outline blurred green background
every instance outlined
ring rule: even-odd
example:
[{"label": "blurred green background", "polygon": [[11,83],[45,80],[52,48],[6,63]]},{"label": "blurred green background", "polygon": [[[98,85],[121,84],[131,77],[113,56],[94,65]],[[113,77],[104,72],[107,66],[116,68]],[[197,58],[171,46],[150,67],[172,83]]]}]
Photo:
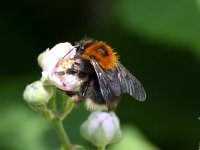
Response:
[{"label": "blurred green background", "polygon": [[[137,132],[141,134],[157,147],[163,150],[187,150],[198,149],[200,134],[199,121],[200,113],[199,109],[200,103],[199,93],[200,75],[200,1],[196,0],[113,0],[90,0],[86,1],[70,0],[59,0],[55,1],[43,0],[9,0],[1,2],[0,10],[0,35],[1,39],[0,80],[0,149],[5,150],[55,150],[59,145],[58,138],[52,125],[41,117],[39,113],[32,111],[23,100],[22,95],[24,89],[26,85],[40,78],[41,72],[36,60],[38,54],[58,43],[68,41],[74,44],[74,42],[85,36],[91,37],[95,39],[105,41],[113,47],[119,54],[121,62],[141,81],[147,92],[147,100],[144,102],[138,102],[128,95],[123,95],[116,112],[126,133],[131,133],[129,129],[133,131],[130,144],[138,141]],[[73,143],[87,144],[79,135],[79,125],[88,117],[89,113],[82,105],[74,109],[70,117],[65,120],[65,126]],[[125,144],[124,149],[133,150],[133,148],[127,148]],[[152,148],[149,147],[142,150],[149,150]],[[113,147],[113,150],[118,149]],[[143,148],[137,148],[139,150]]]}]

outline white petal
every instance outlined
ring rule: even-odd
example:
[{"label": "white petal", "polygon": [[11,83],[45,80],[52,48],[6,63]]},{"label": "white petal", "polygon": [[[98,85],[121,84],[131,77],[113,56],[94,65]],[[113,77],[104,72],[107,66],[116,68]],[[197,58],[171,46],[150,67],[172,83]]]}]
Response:
[{"label": "white petal", "polygon": [[[71,90],[79,85],[80,85],[81,81],[75,76],[67,74],[62,75],[58,75],[57,72],[59,69],[67,70],[65,69],[72,66],[73,61],[72,61],[76,53],[76,49],[69,43],[67,42],[65,43],[60,43],[55,46],[50,50],[48,49],[40,55],[42,56],[37,59],[41,58],[40,59],[40,64],[43,70],[42,75],[42,79],[43,81],[47,80],[51,81],[49,82],[54,85],[60,89],[65,90]],[[57,66],[62,59],[66,63],[64,67],[66,68],[61,68],[64,66]]]},{"label": "white petal", "polygon": [[73,57],[75,54],[75,50],[72,50],[74,48],[70,43],[66,42],[67,43],[60,43],[55,46],[50,50],[47,50],[42,59],[41,65],[43,70],[49,72],[50,75],[54,70],[55,67],[59,60],[63,58],[71,49],[72,51],[70,53],[68,57]]}]

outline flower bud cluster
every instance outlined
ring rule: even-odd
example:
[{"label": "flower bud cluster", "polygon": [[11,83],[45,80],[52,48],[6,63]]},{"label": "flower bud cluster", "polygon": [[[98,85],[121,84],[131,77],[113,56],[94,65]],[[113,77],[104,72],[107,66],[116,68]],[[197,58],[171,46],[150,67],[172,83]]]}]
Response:
[{"label": "flower bud cluster", "polygon": [[[68,74],[67,70],[72,68],[75,62],[74,57],[76,53],[76,49],[69,43],[67,42],[58,44],[51,49],[48,49],[42,53],[38,57],[38,62],[42,70],[42,78],[38,81],[32,83],[28,85],[25,89],[23,96],[26,102],[32,106],[40,111],[44,108],[42,111],[44,115],[51,120],[55,114],[51,113],[54,111],[49,110],[47,106],[49,101],[55,93],[55,89],[58,88],[64,91],[72,91],[76,89],[80,86],[83,81],[75,75]],[[121,133],[119,120],[114,112],[105,112],[97,111],[92,113],[88,119],[81,125],[80,131],[82,136],[93,144],[98,147],[104,147],[109,144],[114,143],[119,141],[121,137]],[[64,110],[68,113],[70,109],[68,106],[69,109]],[[55,98],[52,99],[55,100]]]}]

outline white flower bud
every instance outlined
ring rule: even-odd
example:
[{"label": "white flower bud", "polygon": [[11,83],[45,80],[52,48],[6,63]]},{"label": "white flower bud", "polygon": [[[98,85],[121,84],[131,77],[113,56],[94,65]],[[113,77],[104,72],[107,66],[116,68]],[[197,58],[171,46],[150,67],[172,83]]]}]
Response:
[{"label": "white flower bud", "polygon": [[115,114],[114,112],[105,112],[95,111],[97,112],[93,112],[90,116],[81,126],[80,131],[82,136],[93,144],[98,147],[101,146],[105,146],[112,143],[118,142],[121,138],[121,133],[119,120]]},{"label": "white flower bud", "polygon": [[42,82],[40,81],[36,81],[31,84],[27,85],[24,91],[23,96],[24,100],[29,104],[32,105],[39,106],[47,104],[51,97],[52,97],[53,93],[53,88],[50,86],[44,86]]}]

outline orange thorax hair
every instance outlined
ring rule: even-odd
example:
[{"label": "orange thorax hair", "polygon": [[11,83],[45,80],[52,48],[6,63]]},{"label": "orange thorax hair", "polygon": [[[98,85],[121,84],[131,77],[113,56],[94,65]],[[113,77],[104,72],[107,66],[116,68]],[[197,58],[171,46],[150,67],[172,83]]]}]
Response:
[{"label": "orange thorax hair", "polygon": [[107,69],[108,70],[114,68],[116,65],[117,58],[116,54],[110,46],[106,44],[102,41],[97,41],[99,42],[96,42],[92,44],[85,48],[83,55],[82,53],[82,58],[85,59],[90,59],[91,56],[94,57],[94,58],[99,64],[103,69]]}]

